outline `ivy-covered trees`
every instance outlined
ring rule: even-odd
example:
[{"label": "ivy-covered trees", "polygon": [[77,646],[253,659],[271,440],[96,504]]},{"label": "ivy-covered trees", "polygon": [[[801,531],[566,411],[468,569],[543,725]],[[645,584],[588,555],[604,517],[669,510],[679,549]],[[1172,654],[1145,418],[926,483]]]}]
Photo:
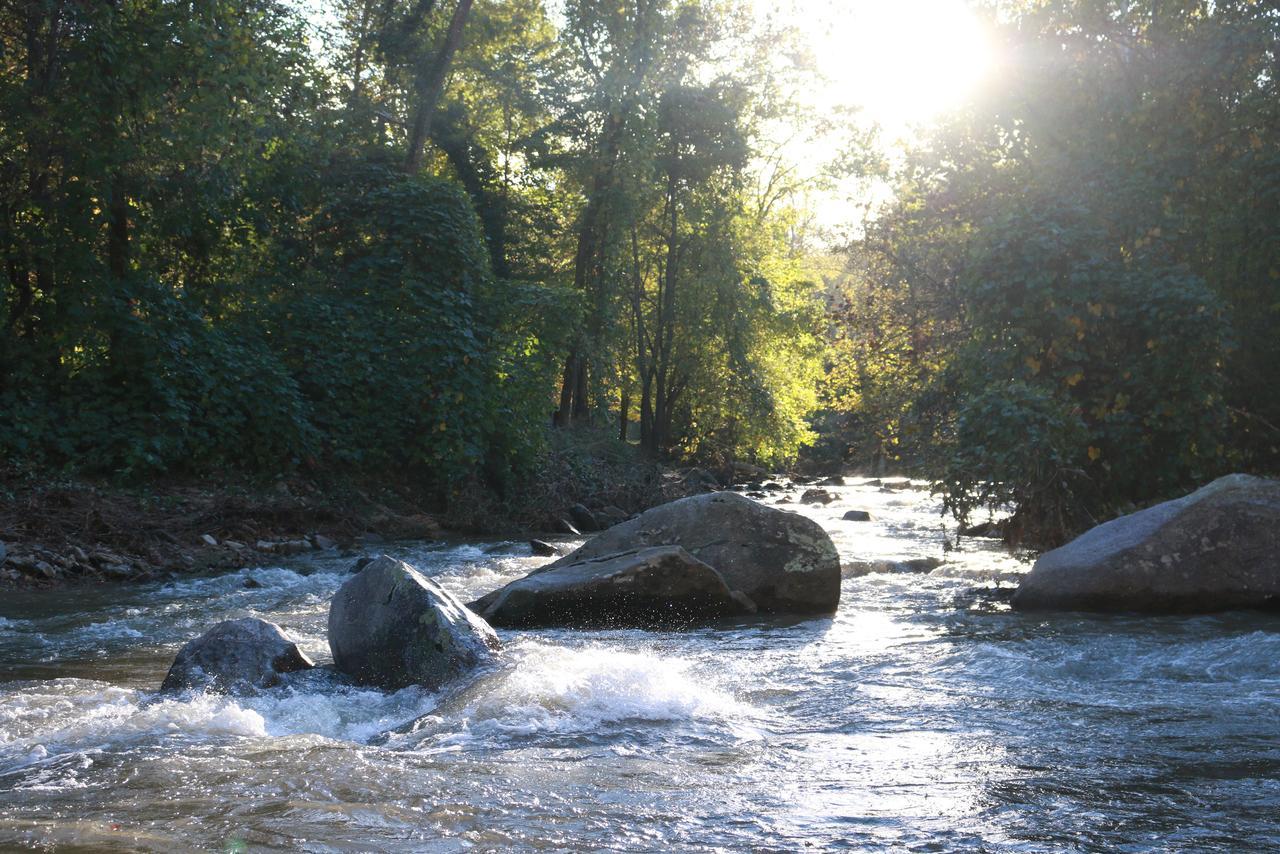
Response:
[{"label": "ivy-covered trees", "polygon": [[744,216],[742,177],[752,155],[745,100],[730,74],[708,85],[705,52],[734,22],[728,6],[707,2],[569,3],[553,15],[540,0],[340,0],[312,6],[269,0],[121,0],[115,4],[39,0],[0,6],[0,252],[5,260],[0,310],[0,452],[8,459],[116,476],[239,469],[263,474],[306,468],[394,472],[442,487],[478,473],[499,484],[534,458],[561,396],[564,363],[577,367],[568,411],[595,421],[639,419],[645,448],[655,454],[758,453],[785,459],[805,438],[807,370],[784,367],[794,333],[808,335],[814,318],[795,271],[773,279],[769,259],[779,252]]}]

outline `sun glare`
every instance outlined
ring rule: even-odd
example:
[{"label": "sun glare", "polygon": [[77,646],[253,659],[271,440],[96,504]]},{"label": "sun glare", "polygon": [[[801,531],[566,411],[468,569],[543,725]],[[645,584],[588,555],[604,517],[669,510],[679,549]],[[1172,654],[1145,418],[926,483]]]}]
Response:
[{"label": "sun glare", "polygon": [[862,105],[868,117],[894,132],[929,120],[962,103],[992,68],[992,48],[981,21],[963,0],[862,0],[858,2],[817,2],[809,25],[822,21],[812,43],[819,68],[831,83],[831,100]]}]

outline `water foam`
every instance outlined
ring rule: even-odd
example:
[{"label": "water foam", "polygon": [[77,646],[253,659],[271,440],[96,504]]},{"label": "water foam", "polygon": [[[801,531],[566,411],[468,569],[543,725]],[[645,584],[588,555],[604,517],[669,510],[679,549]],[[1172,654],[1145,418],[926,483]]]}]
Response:
[{"label": "water foam", "polygon": [[743,715],[749,708],[693,673],[691,660],[645,652],[625,652],[597,644],[573,649],[536,642],[527,642],[508,651],[516,665],[494,675],[462,713],[471,735],[531,735],[539,733],[564,734],[593,732],[605,725],[629,721],[661,722],[667,721],[722,720]]}]

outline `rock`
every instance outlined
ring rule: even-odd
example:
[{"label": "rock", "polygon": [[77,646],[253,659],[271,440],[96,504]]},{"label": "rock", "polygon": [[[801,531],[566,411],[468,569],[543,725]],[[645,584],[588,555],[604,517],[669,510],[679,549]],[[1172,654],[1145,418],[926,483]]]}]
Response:
[{"label": "rock", "polygon": [[1004,537],[1006,525],[1004,521],[989,520],[981,523],[960,528],[958,533],[962,536],[1000,539]]},{"label": "rock", "polygon": [[762,489],[767,492],[780,492],[784,490],[784,487],[779,483],[771,481],[763,484]]},{"label": "rock", "polygon": [[884,489],[892,491],[912,488],[911,480],[904,478],[889,480],[887,479],[882,481],[881,485]]},{"label": "rock", "polygon": [[585,532],[597,531],[602,527],[594,515],[588,508],[581,504],[574,504],[569,508],[568,513],[570,518],[578,529]]},{"label": "rock", "polygon": [[846,564],[842,567],[842,574],[847,578],[861,577],[869,574],[882,573],[895,573],[918,574],[929,573],[944,565],[944,561],[938,558],[929,557],[891,561],[857,561]]},{"label": "rock", "polygon": [[755,499],[763,499],[767,497],[766,493],[759,491],[750,491],[745,494],[749,497]]},{"label": "rock", "polygon": [[764,469],[758,466],[742,462],[735,462],[732,466],[734,476],[740,478],[754,478],[761,479],[767,476],[768,472]]},{"label": "rock", "polygon": [[570,522],[566,519],[561,518],[557,520],[554,527],[558,533],[567,534],[573,536],[581,536],[582,532]]},{"label": "rock", "polygon": [[348,571],[351,574],[359,573],[374,560],[372,557],[364,556],[359,558],[358,558]]},{"label": "rock", "polygon": [[764,613],[831,613],[837,608],[840,590],[840,564],[834,545],[820,525],[803,516],[765,505],[735,493],[723,492],[693,496],[661,505],[595,536],[574,552],[534,572],[538,573],[589,560],[653,546],[677,545],[720,573],[730,589],[743,593]]},{"label": "rock", "polygon": [[1012,601],[1016,608],[1162,612],[1204,612],[1238,608],[1274,608],[1280,604],[1280,481],[1239,474],[1222,477],[1191,494],[1099,525],[1067,544],[1042,555],[1022,581]]},{"label": "rock", "polygon": [[52,580],[58,577],[58,570],[50,563],[33,555],[11,555],[8,561],[10,565],[29,577],[41,580]]},{"label": "rock", "polygon": [[564,626],[579,628],[602,627],[647,627],[685,625],[756,611],[748,597],[732,592],[719,572],[678,546],[659,546],[588,559],[524,577],[470,604],[493,625],[515,627]]},{"label": "rock", "polygon": [[202,535],[200,539],[207,545],[215,547],[219,544],[217,539],[210,534],[207,533]]},{"label": "rock", "polygon": [[602,508],[595,513],[596,518],[605,520],[605,524],[601,527],[608,527],[625,521],[632,517],[630,514],[618,507],[609,505]]},{"label": "rock", "polygon": [[865,481],[864,486],[873,487],[881,487],[883,482],[879,479],[872,479]]},{"label": "rock", "polygon": [[805,491],[800,498],[800,502],[804,504],[821,504],[826,505],[838,500],[836,496],[826,490],[814,488]]},{"label": "rock", "polygon": [[818,481],[817,486],[845,486],[845,479],[841,476],[837,475],[835,476],[831,476]]},{"label": "rock", "polygon": [[283,674],[315,667],[313,663],[278,625],[254,617],[222,621],[200,637],[186,643],[179,651],[160,689],[163,693],[192,689],[227,692],[268,688],[278,684]]},{"label": "rock", "polygon": [[336,668],[360,683],[392,690],[418,684],[433,690],[474,669],[493,662],[500,644],[491,627],[446,591],[403,562],[384,555],[364,567],[338,590],[331,604],[328,621],[329,641]]},{"label": "rock", "polygon": [[872,521],[872,516],[868,511],[862,510],[850,510],[843,515],[842,519],[846,521],[865,522]]},{"label": "rock", "polygon": [[721,482],[715,475],[703,469],[695,467],[687,471],[683,477],[683,483],[688,487],[692,489],[711,490],[717,490],[721,488]]},{"label": "rock", "polygon": [[7,555],[7,549],[4,543],[0,541],[0,564],[3,564],[5,562]]},{"label": "rock", "polygon": [[246,589],[261,589],[264,585],[254,577],[248,576],[243,580],[242,587]]},{"label": "rock", "polygon": [[312,539],[315,548],[323,550],[335,550],[338,546],[337,542],[326,536],[321,534],[315,534]]},{"label": "rock", "polygon": [[535,556],[559,556],[562,552],[555,546],[542,540],[533,539],[529,541],[530,548]]}]

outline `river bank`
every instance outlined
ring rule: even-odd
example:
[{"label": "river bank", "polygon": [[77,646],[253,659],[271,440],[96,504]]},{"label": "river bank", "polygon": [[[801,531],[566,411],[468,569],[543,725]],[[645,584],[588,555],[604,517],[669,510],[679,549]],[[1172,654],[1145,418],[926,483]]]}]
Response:
[{"label": "river bank", "polygon": [[586,429],[553,437],[529,477],[503,492],[477,479],[444,489],[407,478],[280,477],[269,481],[210,477],[123,484],[13,468],[0,468],[0,587],[48,587],[116,581],[151,581],[175,575],[199,575],[259,566],[307,552],[352,552],[398,541],[437,541],[446,536],[496,536],[525,538],[589,528],[592,515],[614,520],[706,488],[704,481],[643,458],[631,447]]}]

